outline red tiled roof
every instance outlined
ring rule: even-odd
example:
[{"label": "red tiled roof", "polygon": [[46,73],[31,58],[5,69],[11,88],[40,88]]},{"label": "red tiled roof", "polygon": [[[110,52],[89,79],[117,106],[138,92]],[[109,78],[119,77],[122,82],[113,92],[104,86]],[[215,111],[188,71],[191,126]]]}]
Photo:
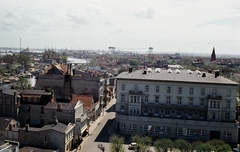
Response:
[{"label": "red tiled roof", "polygon": [[76,104],[79,100],[83,103],[83,107],[85,110],[89,110],[89,112],[92,108],[92,105],[94,101],[93,98],[93,96],[91,95],[74,95],[73,93],[72,98],[72,99],[70,103]]}]

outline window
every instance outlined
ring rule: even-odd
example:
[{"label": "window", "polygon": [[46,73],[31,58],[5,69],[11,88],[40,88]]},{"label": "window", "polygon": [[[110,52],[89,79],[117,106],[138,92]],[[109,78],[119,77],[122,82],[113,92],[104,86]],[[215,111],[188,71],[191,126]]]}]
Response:
[{"label": "window", "polygon": [[155,103],[159,103],[159,96],[155,96]]},{"label": "window", "polygon": [[134,85],[134,90],[137,91],[138,90],[138,86],[136,85]]},{"label": "window", "polygon": [[181,111],[179,109],[177,112],[177,118],[180,118],[181,116]]},{"label": "window", "polygon": [[176,128],[176,134],[178,135],[182,135],[183,128]]},{"label": "window", "polygon": [[141,128],[141,132],[147,132],[148,130],[148,126],[146,125],[142,125]]},{"label": "window", "polygon": [[212,108],[219,109],[220,107],[220,101],[211,101],[210,104],[210,108]]},{"label": "window", "polygon": [[149,91],[149,87],[147,86],[145,86],[145,92],[148,92]]},{"label": "window", "polygon": [[130,131],[136,131],[136,125],[134,124],[130,124]]},{"label": "window", "polygon": [[168,109],[166,109],[166,116],[168,117],[170,113],[170,110]]},{"label": "window", "polygon": [[202,111],[200,111],[199,115],[199,119],[203,119],[204,115]]},{"label": "window", "polygon": [[170,104],[170,97],[166,97],[166,103],[169,104]]},{"label": "window", "polygon": [[171,93],[171,87],[167,87],[167,93]]},{"label": "window", "polygon": [[215,89],[213,89],[213,95],[215,96],[217,94],[217,90]]},{"label": "window", "polygon": [[148,102],[148,96],[145,96],[145,100],[143,101]]},{"label": "window", "polygon": [[139,109],[137,108],[132,108],[131,106],[130,111],[130,113],[133,114],[139,114]]},{"label": "window", "polygon": [[230,108],[230,101],[228,99],[226,102],[226,108]]},{"label": "window", "polygon": [[181,105],[182,98],[180,97],[178,97],[178,100],[177,104],[180,105]]},{"label": "window", "polygon": [[145,107],[144,110],[144,115],[148,115],[148,108]]},{"label": "window", "polygon": [[159,112],[159,109],[157,108],[155,108],[154,113],[155,116],[158,116]]},{"label": "window", "polygon": [[218,116],[220,115],[217,113],[210,113],[210,118],[213,120],[218,120],[220,118]]},{"label": "window", "polygon": [[182,87],[179,87],[178,90],[178,94],[182,94]]},{"label": "window", "polygon": [[230,132],[224,132],[224,138],[227,139],[231,139],[232,137],[232,133]]},{"label": "window", "polygon": [[200,102],[200,106],[204,106],[204,99],[201,99]]},{"label": "window", "polygon": [[207,131],[205,130],[200,130],[200,136],[205,137],[207,136]]},{"label": "window", "polygon": [[188,114],[188,118],[190,118],[191,120],[192,116],[192,111],[189,111]]},{"label": "window", "polygon": [[121,101],[124,102],[125,100],[125,95],[123,93],[121,96]]},{"label": "window", "polygon": [[48,136],[44,135],[44,143],[47,143],[47,137]]},{"label": "window", "polygon": [[189,105],[192,106],[193,104],[193,98],[189,98]]},{"label": "window", "polygon": [[231,95],[231,90],[227,90],[226,95],[227,93],[227,97],[230,97]]},{"label": "window", "polygon": [[120,123],[120,130],[125,130],[125,124],[124,123]]},{"label": "window", "polygon": [[170,134],[170,127],[160,127],[160,129],[159,133],[162,134]]},{"label": "window", "polygon": [[189,91],[190,95],[193,95],[193,88],[190,88],[190,93]]},{"label": "window", "polygon": [[139,103],[140,101],[140,96],[130,96],[130,102],[133,103]]},{"label": "window", "polygon": [[125,84],[122,84],[122,91],[125,91]]},{"label": "window", "polygon": [[156,92],[159,92],[159,86],[156,86]]},{"label": "window", "polygon": [[153,133],[159,133],[160,131],[160,127],[158,126],[154,126],[153,129]]},{"label": "window", "polygon": [[123,106],[121,106],[120,111],[123,112],[125,111],[125,107]]},{"label": "window", "polygon": [[228,120],[230,119],[230,113],[225,113],[225,119]]},{"label": "window", "polygon": [[201,95],[205,95],[205,89],[202,88],[201,91]]}]

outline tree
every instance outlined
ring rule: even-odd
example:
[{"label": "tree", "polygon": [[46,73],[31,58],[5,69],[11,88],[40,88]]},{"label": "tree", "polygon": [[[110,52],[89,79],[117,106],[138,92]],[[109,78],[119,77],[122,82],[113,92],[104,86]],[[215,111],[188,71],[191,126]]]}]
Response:
[{"label": "tree", "polygon": [[68,59],[68,57],[66,53],[67,52],[63,52],[61,56],[62,56],[62,61],[63,63],[67,63]]},{"label": "tree", "polygon": [[123,73],[121,72],[129,71],[125,68],[122,68],[118,70],[118,74]]},{"label": "tree", "polygon": [[3,58],[2,58],[4,63],[7,63],[9,67],[13,65],[16,61],[16,59],[15,55],[11,56],[13,55],[5,55],[7,56],[3,56]]},{"label": "tree", "polygon": [[148,150],[149,150],[150,146],[152,142],[152,139],[150,137],[146,136],[140,137],[142,136],[136,135],[132,136],[131,137],[131,141],[137,143],[137,145],[133,150],[136,152],[144,152]]},{"label": "tree", "polygon": [[124,142],[124,138],[122,137],[117,136],[119,135],[112,135],[110,138],[111,147],[110,151],[113,152],[124,152],[124,147],[123,146]]},{"label": "tree", "polygon": [[163,138],[164,139],[159,139],[154,142],[154,145],[156,152],[168,152],[168,149],[172,150],[173,146],[173,142],[169,139]]},{"label": "tree", "polygon": [[208,143],[202,143],[198,145],[196,145],[195,150],[198,152],[209,152],[214,151],[214,147],[212,146]]},{"label": "tree", "polygon": [[182,152],[187,152],[191,151],[192,148],[190,143],[183,139],[178,139],[174,141],[174,148],[175,148],[181,151]]},{"label": "tree", "polygon": [[27,80],[29,79],[24,78],[20,78],[15,84],[13,87],[16,89],[31,89],[32,87],[29,81]]},{"label": "tree", "polygon": [[217,152],[226,152],[231,151],[231,149],[230,145],[227,144],[223,141],[218,139],[214,139],[207,142],[207,143],[211,145],[212,146],[214,151]]},{"label": "tree", "polygon": [[25,67],[27,67],[31,61],[31,59],[29,55],[24,54],[20,54],[16,56],[17,60],[17,62],[24,66]]}]

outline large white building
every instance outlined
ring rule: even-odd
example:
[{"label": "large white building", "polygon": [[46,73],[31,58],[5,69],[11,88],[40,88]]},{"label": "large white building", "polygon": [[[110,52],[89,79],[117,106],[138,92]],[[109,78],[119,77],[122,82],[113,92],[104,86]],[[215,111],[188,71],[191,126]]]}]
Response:
[{"label": "large white building", "polygon": [[132,71],[132,69],[117,76],[117,92],[116,113],[117,129],[119,133],[133,135],[131,134],[149,135],[153,137],[181,138],[201,140],[220,139],[233,143],[237,143],[238,139],[238,127],[239,123],[235,120],[236,116],[236,96],[238,83],[232,81],[223,77],[219,76],[219,71],[214,74],[208,73],[203,73],[199,71],[181,70],[168,70],[152,69],[148,68],[147,70],[142,70]]}]

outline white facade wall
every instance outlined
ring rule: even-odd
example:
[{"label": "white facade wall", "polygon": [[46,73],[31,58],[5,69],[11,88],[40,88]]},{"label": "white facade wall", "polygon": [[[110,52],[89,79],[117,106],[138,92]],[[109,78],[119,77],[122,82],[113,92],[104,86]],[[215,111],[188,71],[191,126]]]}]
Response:
[{"label": "white facade wall", "polygon": [[[164,137],[175,138],[179,137],[184,138],[190,138],[206,140],[217,138],[225,140],[229,142],[236,143],[238,139],[238,123],[235,119],[236,115],[236,101],[237,85],[234,85],[226,83],[212,83],[207,81],[203,83],[193,82],[188,82],[187,77],[186,76],[186,81],[163,81],[155,79],[148,79],[143,80],[135,78],[128,79],[123,77],[117,78],[117,94],[116,113],[117,111],[116,119],[118,123],[118,131],[122,133],[129,134],[137,133],[140,134],[150,134],[157,137],[162,136]],[[171,91],[167,92],[170,86]],[[179,88],[181,88],[181,93],[179,93]],[[169,103],[167,98],[171,98]],[[145,100],[146,96],[148,100]]]}]

